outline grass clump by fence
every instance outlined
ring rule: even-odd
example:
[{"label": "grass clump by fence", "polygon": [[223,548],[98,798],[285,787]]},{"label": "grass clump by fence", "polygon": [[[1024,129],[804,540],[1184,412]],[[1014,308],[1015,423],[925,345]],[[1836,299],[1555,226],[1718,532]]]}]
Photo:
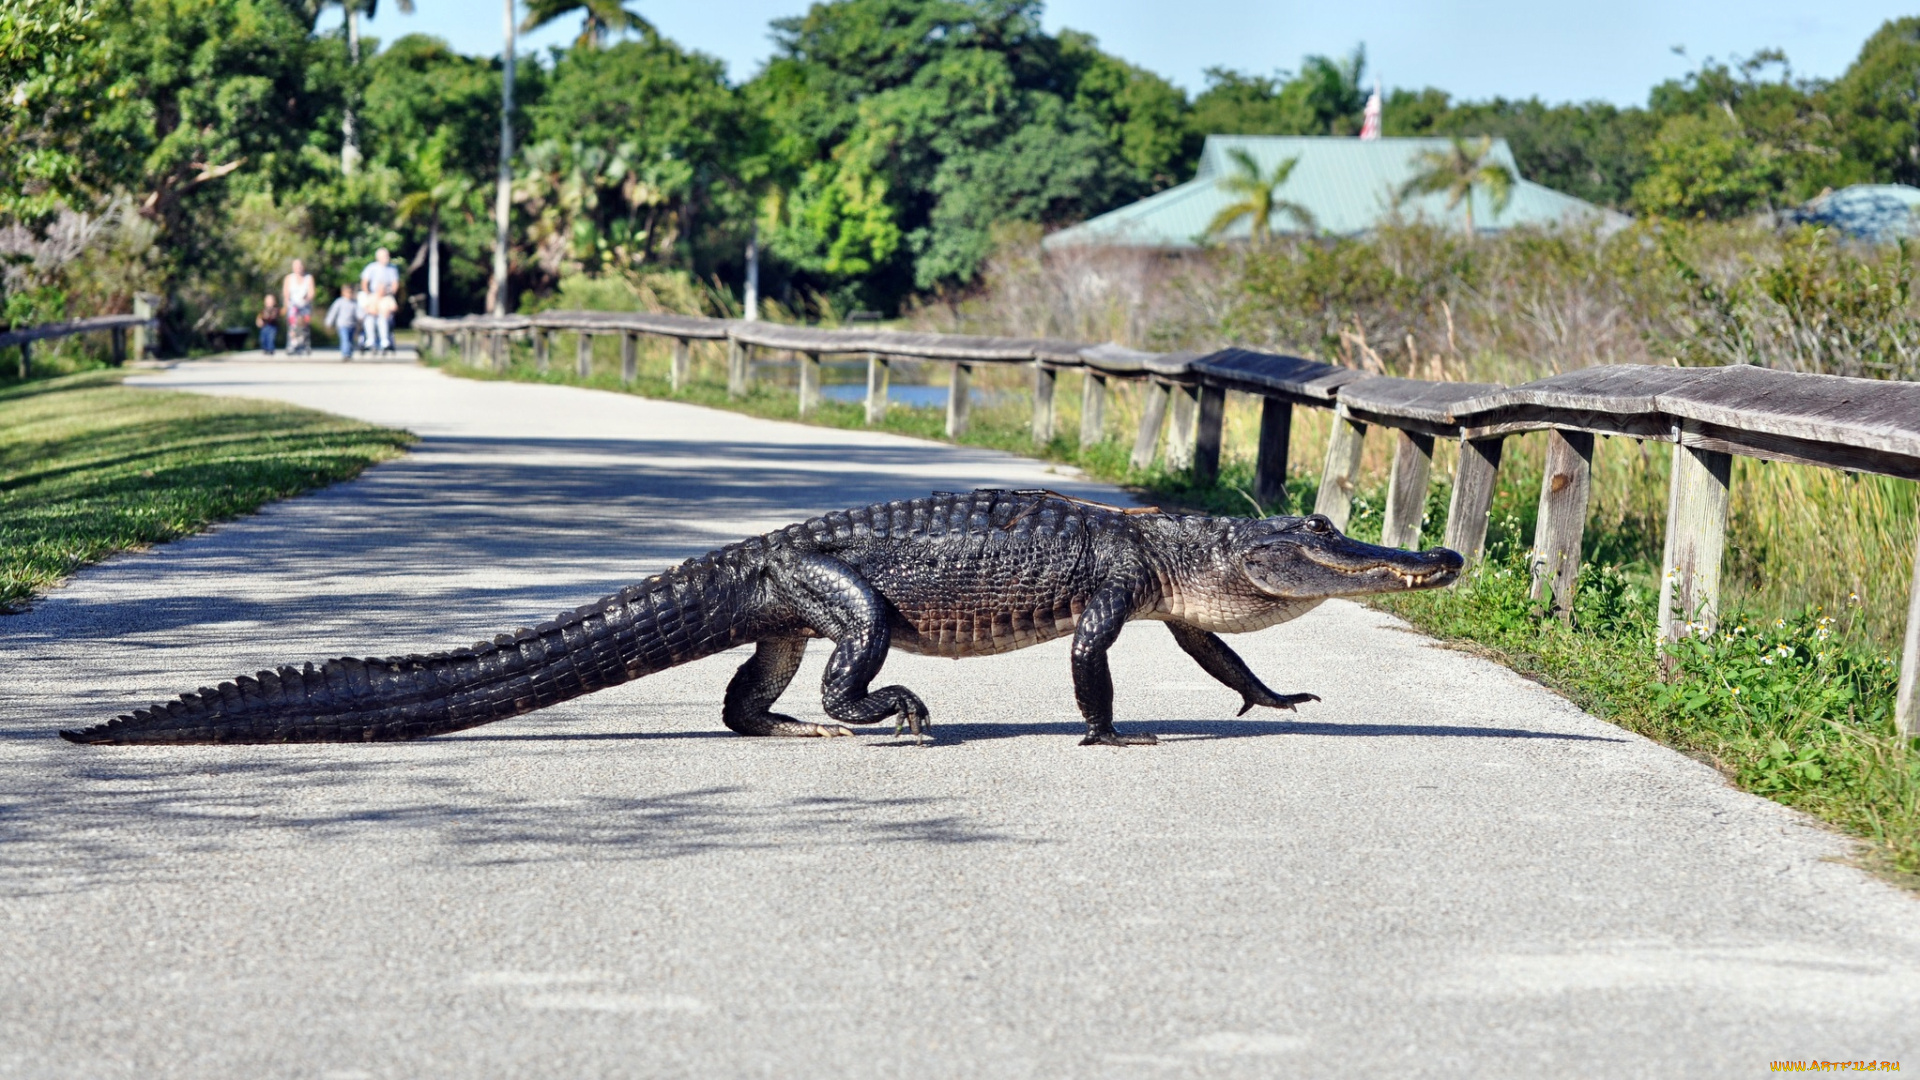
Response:
[{"label": "grass clump by fence", "polygon": [[0,611],[17,610],[72,571],[119,552],[174,539],[253,511],[266,503],[351,478],[371,464],[398,456],[412,440],[411,435],[305,409],[272,403],[125,387],[118,372],[97,371],[0,384]]}]

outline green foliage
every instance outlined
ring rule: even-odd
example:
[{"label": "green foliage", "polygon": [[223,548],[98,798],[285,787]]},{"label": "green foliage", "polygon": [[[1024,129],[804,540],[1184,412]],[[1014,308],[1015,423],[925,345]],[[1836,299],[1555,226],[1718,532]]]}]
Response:
[{"label": "green foliage", "polygon": [[397,456],[412,436],[286,405],[121,387],[117,373],[97,372],[0,387],[0,610],[15,608],[74,570],[115,553],[187,535],[215,522],[247,514],[265,503],[355,476],[370,464]]},{"label": "green foliage", "polygon": [[1920,93],[1920,17],[1909,16],[1887,21],[1863,46],[1856,60],[1824,96],[1825,107],[1839,129],[1847,173],[1858,178],[1920,186]]},{"label": "green foliage", "polygon": [[1306,57],[1297,76],[1282,72],[1272,77],[1253,75],[1217,67],[1206,70],[1208,86],[1192,103],[1192,125],[1201,134],[1317,135],[1354,135],[1359,132],[1367,94],[1360,88],[1365,66],[1364,47],[1357,47],[1349,57],[1338,60],[1318,55]]},{"label": "green foliage", "polygon": [[[735,193],[742,156],[755,137],[755,127],[717,59],[683,50],[648,28],[636,38],[605,48],[576,48],[559,55],[542,97],[528,108],[532,130],[515,186],[515,198],[527,221],[524,239],[539,275],[531,284],[544,291],[566,275],[580,273],[636,274],[661,265],[692,266],[703,213],[720,201],[738,214],[745,204]],[[737,237],[742,221],[712,224]]]},{"label": "green foliage", "polygon": [[775,24],[776,56],[746,90],[772,131],[767,247],[809,287],[835,295],[840,306],[893,307],[909,289],[936,289],[968,283],[992,250],[992,228],[1003,221],[1065,223],[1146,193],[1169,180],[1191,144],[1185,132],[1164,126],[1181,112],[1177,92],[1143,72],[1105,57],[1082,34],[1057,39],[1042,32],[1034,0],[836,0]]},{"label": "green foliage", "polygon": [[1782,186],[1782,167],[1777,150],[1748,136],[1736,120],[1717,112],[1678,114],[1664,124],[1649,148],[1649,172],[1634,188],[1635,201],[1646,212],[1668,216],[1725,219],[1766,207]]},{"label": "green foliage", "polygon": [[609,33],[632,30],[651,31],[652,27],[644,18],[629,10],[618,0],[528,0],[528,14],[520,28],[522,32],[531,31],[566,15],[578,12],[583,16],[581,33],[574,43],[576,50],[603,48]]},{"label": "green foliage", "polygon": [[87,130],[95,115],[96,95],[107,77],[106,56],[99,43],[99,14],[86,0],[11,0],[0,12],[0,216],[38,222],[89,191]]}]

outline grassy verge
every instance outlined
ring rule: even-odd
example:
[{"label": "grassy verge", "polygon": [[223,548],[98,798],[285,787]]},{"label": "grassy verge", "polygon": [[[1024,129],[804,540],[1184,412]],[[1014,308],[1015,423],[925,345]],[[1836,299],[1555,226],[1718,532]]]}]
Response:
[{"label": "grassy verge", "polygon": [[[1445,642],[1456,643],[1542,681],[1595,715],[1712,763],[1741,788],[1795,806],[1863,840],[1868,866],[1910,887],[1920,887],[1920,744],[1906,745],[1894,735],[1892,715],[1898,660],[1887,652],[1886,618],[1853,599],[1834,617],[1812,607],[1762,616],[1752,603],[1776,599],[1763,589],[1751,589],[1716,637],[1688,643],[1663,660],[1654,645],[1659,526],[1638,502],[1658,501],[1666,486],[1660,458],[1628,440],[1610,441],[1595,469],[1606,472],[1613,503],[1599,501],[1589,526],[1578,609],[1569,623],[1545,616],[1529,598],[1525,556],[1540,476],[1535,453],[1515,440],[1494,503],[1488,558],[1466,582],[1445,591],[1378,598],[1377,603]],[[1286,505],[1257,507],[1251,497],[1252,461],[1229,452],[1216,483],[1200,485],[1185,471],[1130,468],[1126,438],[1136,416],[1125,397],[1115,400],[1106,440],[1084,448],[1069,435],[1035,447],[1026,428],[1028,401],[1015,393],[998,404],[979,403],[962,443],[1022,453],[1069,465],[1171,507],[1229,514],[1301,512],[1314,504],[1316,478],[1302,466],[1316,463],[1325,438],[1324,417],[1297,415]],[[664,357],[647,357],[635,384],[623,387],[605,355],[587,380],[557,369],[540,373],[521,349],[504,374],[449,363],[456,375],[590,386],[711,406],[774,419],[797,419],[792,388],[761,384],[745,399],[730,399],[711,364],[676,394],[666,380]],[[942,410],[892,407],[879,429],[929,439],[943,439]],[[1377,468],[1374,483],[1356,494],[1349,532],[1361,539],[1378,540],[1385,499]],[[865,428],[863,407],[826,401],[807,421],[836,428]],[[1426,517],[1431,527],[1445,520],[1449,493],[1443,469],[1438,469]],[[1760,562],[1770,564],[1805,546],[1792,536]],[[1785,482],[1756,471],[1742,490]],[[1251,431],[1228,431],[1229,447],[1249,446]],[[1069,411],[1058,426],[1071,432],[1078,418]],[[1911,550],[1910,537],[1887,542]]]},{"label": "grassy verge", "polygon": [[124,387],[117,372],[96,371],[0,385],[0,611],[14,610],[73,570],[121,551],[174,539],[252,511],[266,503],[352,477],[371,464],[397,456],[412,439],[408,434],[285,405]]}]

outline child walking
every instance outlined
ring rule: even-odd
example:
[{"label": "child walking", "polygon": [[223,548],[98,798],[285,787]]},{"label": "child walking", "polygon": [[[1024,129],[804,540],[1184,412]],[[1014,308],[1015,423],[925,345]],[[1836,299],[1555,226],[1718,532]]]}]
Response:
[{"label": "child walking", "polygon": [[359,327],[362,313],[355,299],[353,285],[342,285],[339,296],[329,307],[324,324],[338,332],[341,357],[343,361],[350,361],[353,355],[355,334]]}]

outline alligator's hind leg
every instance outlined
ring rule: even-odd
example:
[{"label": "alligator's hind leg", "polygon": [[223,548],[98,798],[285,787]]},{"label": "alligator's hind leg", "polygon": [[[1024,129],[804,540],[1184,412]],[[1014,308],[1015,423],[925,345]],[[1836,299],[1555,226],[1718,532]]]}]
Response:
[{"label": "alligator's hind leg", "polygon": [[723,708],[723,720],[727,727],[743,735],[805,737],[852,735],[850,729],[837,725],[826,725],[803,722],[782,714],[771,712],[771,707],[790,683],[804,655],[807,639],[796,637],[761,640],[757,645],[753,656],[739,669],[727,688]]},{"label": "alligator's hind leg", "polygon": [[1177,621],[1168,621],[1167,625],[1180,647],[1214,678],[1243,696],[1243,705],[1237,715],[1243,715],[1256,705],[1295,711],[1295,705],[1321,699],[1316,695],[1308,693],[1281,695],[1266,687],[1235,652],[1214,634]]},{"label": "alligator's hind leg", "polygon": [[917,736],[930,730],[927,707],[915,693],[897,684],[869,691],[869,685],[884,665],[891,640],[885,602],[853,568],[822,554],[792,555],[774,564],[774,578],[785,600],[792,604],[811,628],[836,642],[823,679],[823,707],[832,718],[850,724],[874,724],[894,717]]}]

